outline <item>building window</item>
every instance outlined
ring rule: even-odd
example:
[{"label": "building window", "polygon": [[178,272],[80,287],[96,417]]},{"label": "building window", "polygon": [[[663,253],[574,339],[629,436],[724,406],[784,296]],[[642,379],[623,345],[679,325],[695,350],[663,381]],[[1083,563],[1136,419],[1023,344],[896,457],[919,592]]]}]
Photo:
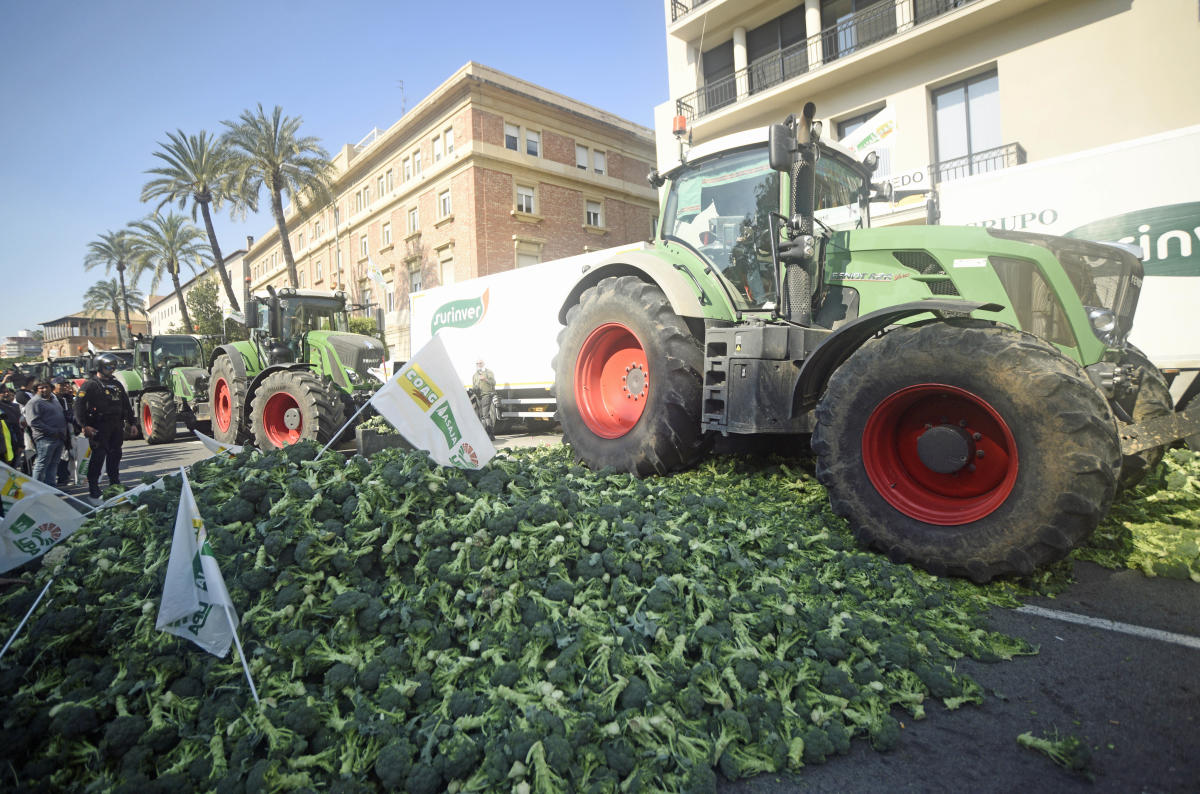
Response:
[{"label": "building window", "polygon": [[369,256],[368,239],[367,235],[365,233],[360,236],[360,256],[364,258]]},{"label": "building window", "polygon": [[506,123],[504,126],[505,144],[505,148],[515,151],[518,151],[519,129],[516,125]]},{"label": "building window", "polygon": [[305,236],[303,232],[299,232],[297,235],[297,244],[296,246],[298,250],[304,250],[306,246],[305,243]]},{"label": "building window", "polygon": [[597,174],[602,175],[606,172],[606,156],[604,152],[596,151],[593,154],[593,159],[594,169]]},{"label": "building window", "polygon": [[852,134],[856,130],[862,126],[881,110],[875,109],[838,122],[837,123],[838,139],[841,140]]},{"label": "building window", "polygon": [[388,168],[385,175],[386,179],[386,189],[389,194],[394,190],[394,169]]},{"label": "building window", "polygon": [[1000,108],[997,73],[993,71],[945,87],[933,92],[935,123],[935,158],[938,163],[959,159],[963,160],[963,167],[956,175],[964,175],[986,171],[991,161],[986,155],[987,150],[1001,146]]},{"label": "building window", "polygon": [[526,153],[532,156],[539,156],[540,148],[540,133],[533,131],[526,131]]},{"label": "building window", "polygon": [[395,297],[394,290],[390,289],[386,291],[386,310],[389,314],[395,311]]},{"label": "building window", "polygon": [[419,230],[419,212],[418,208],[414,207],[408,211],[408,233],[413,233]]},{"label": "building window", "polygon": [[381,196],[385,195],[385,187],[384,176],[380,175],[377,179],[377,194]]},{"label": "building window", "polygon": [[412,154],[414,176],[419,177],[421,174],[421,169],[422,155],[419,149]]},{"label": "building window", "polygon": [[413,293],[421,291],[422,287],[421,269],[415,269],[410,271],[409,292]]},{"label": "building window", "polygon": [[382,224],[381,232],[382,236],[382,247],[386,247],[392,245],[392,234],[390,222]]},{"label": "building window", "polygon": [[440,134],[434,136],[432,140],[432,147],[434,162],[437,162],[441,160],[443,155],[442,142],[442,138]]},{"label": "building window", "polygon": [[355,212],[361,212],[365,208],[364,191],[360,190],[355,193]]},{"label": "building window", "polygon": [[318,260],[315,263],[315,276],[314,281],[321,281],[323,278],[323,266],[322,261]]},{"label": "building window", "polygon": [[516,190],[517,196],[516,205],[516,209],[521,212],[532,214],[535,212],[535,194],[533,188],[522,186],[517,186]]},{"label": "building window", "polygon": [[593,201],[586,201],[586,212],[585,223],[590,226],[597,227],[603,227],[602,206],[601,202]]},{"label": "building window", "polygon": [[449,190],[440,192],[438,196],[439,218],[448,218],[452,213],[451,196]]},{"label": "building window", "polygon": [[298,276],[299,281],[298,286],[302,288],[306,287],[306,271],[300,269]]},{"label": "building window", "polygon": [[411,158],[404,158],[403,165],[404,181],[407,182],[411,180],[413,175]]},{"label": "building window", "polygon": [[824,57],[829,60],[850,54],[859,48],[896,34],[896,17],[894,4],[884,3],[879,0],[822,0],[820,14],[824,28],[822,32]]},{"label": "building window", "polygon": [[516,266],[519,268],[539,264],[540,262],[540,257],[538,254],[534,254],[518,252]]},{"label": "building window", "polygon": [[320,219],[314,220],[312,232],[313,236],[313,240],[315,241],[321,236],[322,230],[322,222]]},{"label": "building window", "polygon": [[439,263],[439,272],[440,284],[444,286],[455,284],[455,279],[454,262],[452,256],[448,255]]},{"label": "building window", "polygon": [[589,157],[589,151],[587,147],[582,145],[576,144],[576,165],[578,169],[587,170]]},{"label": "building window", "polygon": [[443,136],[445,140],[445,152],[447,157],[450,157],[454,151],[454,132],[452,127],[448,127],[444,132]]}]

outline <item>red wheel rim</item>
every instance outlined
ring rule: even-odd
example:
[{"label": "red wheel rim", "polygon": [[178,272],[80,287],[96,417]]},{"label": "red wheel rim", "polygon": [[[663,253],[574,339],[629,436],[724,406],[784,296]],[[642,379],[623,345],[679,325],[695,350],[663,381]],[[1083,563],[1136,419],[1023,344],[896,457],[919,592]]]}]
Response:
[{"label": "red wheel rim", "polygon": [[214,419],[219,430],[223,433],[228,431],[231,423],[232,407],[231,395],[229,385],[225,378],[219,378],[214,386],[213,411]]},{"label": "red wheel rim", "polygon": [[[894,508],[909,517],[927,523],[946,526],[966,524],[987,517],[1005,501],[1014,488],[1018,472],[1017,446],[1012,432],[998,412],[983,399],[961,388],[940,384],[920,384],[898,390],[875,407],[864,428],[862,442],[863,463],[870,480],[881,496]],[[932,432],[956,452],[932,462],[928,443],[924,459],[919,449],[923,437]],[[962,461],[961,467],[952,472],[943,470],[959,464],[940,465],[946,460]]]},{"label": "red wheel rim", "polygon": [[646,353],[640,341],[630,329],[620,323],[607,323],[594,329],[583,344],[575,366],[574,393],[584,424],[599,437],[612,439],[623,436],[634,427],[644,412],[650,383]]},{"label": "red wheel rim", "polygon": [[144,435],[148,438],[153,434],[154,425],[151,411],[149,405],[144,402],[141,407],[142,409],[142,419]]},{"label": "red wheel rim", "polygon": [[263,415],[263,430],[270,442],[277,447],[293,444],[301,439],[303,428],[303,421],[298,402],[288,393],[277,393],[268,398]]}]

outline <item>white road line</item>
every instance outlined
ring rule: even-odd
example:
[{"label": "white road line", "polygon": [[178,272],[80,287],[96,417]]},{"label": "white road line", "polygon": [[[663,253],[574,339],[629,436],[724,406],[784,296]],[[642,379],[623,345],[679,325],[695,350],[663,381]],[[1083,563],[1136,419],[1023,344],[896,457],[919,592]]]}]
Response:
[{"label": "white road line", "polygon": [[1156,629],[1061,611],[1026,605],[1015,609],[1016,612],[1112,631],[1175,644],[1194,649],[1200,650],[1200,638]]}]

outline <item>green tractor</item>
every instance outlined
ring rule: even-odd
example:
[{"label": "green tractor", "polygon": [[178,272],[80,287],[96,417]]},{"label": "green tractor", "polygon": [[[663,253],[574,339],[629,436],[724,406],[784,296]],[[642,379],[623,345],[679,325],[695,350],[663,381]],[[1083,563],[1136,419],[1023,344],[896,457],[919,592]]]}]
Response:
[{"label": "green tractor", "polygon": [[372,337],[348,332],[347,304],[345,294],[287,288],[250,298],[245,312],[251,339],[218,346],[210,356],[209,400],[214,438],[227,444],[252,440],[262,449],[282,447],[306,438],[326,444],[381,385],[381,370],[386,352],[383,343]]},{"label": "green tractor", "polygon": [[129,396],[136,419],[134,437],[142,436],[148,444],[166,443],[175,440],[177,421],[182,420],[190,431],[209,419],[206,357],[201,337],[181,334],[161,334],[136,338],[130,367],[115,371],[114,376],[121,381]]},{"label": "green tractor", "polygon": [[662,190],[661,223],[652,246],[587,270],[564,302],[555,368],[558,417],[577,458],[595,468],[612,467],[644,476],[686,468],[709,451],[718,437],[772,436],[810,445],[831,503],[863,544],[933,571],[986,581],[998,575],[1024,573],[1063,556],[1093,533],[1120,485],[1131,485],[1161,458],[1163,444],[1197,431],[1196,417],[1176,415],[1163,376],[1128,342],[1143,273],[1137,253],[1117,245],[984,228],[915,226],[869,229],[869,200],[887,188],[871,184],[874,156],[863,162],[821,141],[811,102],[801,118],[695,147],[675,168],[650,177]]}]

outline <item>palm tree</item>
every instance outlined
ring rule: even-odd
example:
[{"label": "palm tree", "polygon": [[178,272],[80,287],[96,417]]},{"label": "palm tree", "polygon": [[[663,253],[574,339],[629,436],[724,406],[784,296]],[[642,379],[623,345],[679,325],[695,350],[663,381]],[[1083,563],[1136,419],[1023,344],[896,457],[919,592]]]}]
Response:
[{"label": "palm tree", "polygon": [[[123,229],[115,232],[110,231],[103,234],[96,240],[88,243],[88,251],[84,260],[84,268],[89,270],[97,266],[103,265],[106,273],[117,272],[123,298],[121,304],[124,310],[125,329],[132,340],[132,328],[129,313],[129,304],[125,279],[125,269],[134,264],[135,252],[132,237],[128,230]],[[119,318],[115,318],[118,325],[118,345],[122,344],[121,339]]]},{"label": "palm tree", "polygon": [[131,300],[137,304],[144,305],[145,298],[141,291],[134,286],[127,288],[118,283],[117,279],[98,281],[85,292],[83,308],[91,312],[111,311],[117,327],[118,347],[124,347],[120,329],[120,309],[122,304]]},{"label": "palm tree", "polygon": [[206,260],[210,254],[203,243],[203,232],[183,216],[172,212],[165,216],[157,213],[141,221],[132,223],[136,254],[136,270],[135,281],[146,269],[153,273],[149,291],[153,294],[164,276],[170,277],[178,303],[184,327],[190,331],[193,327],[181,285],[179,274],[181,265],[185,264],[194,272],[194,262]]},{"label": "palm tree", "polygon": [[236,154],[232,180],[238,196],[249,208],[256,209],[258,196],[264,186],[271,198],[271,211],[276,223],[291,286],[298,286],[298,276],[284,218],[282,197],[285,192],[290,202],[301,208],[305,195],[320,203],[328,202],[330,193],[329,156],[316,137],[297,137],[302,118],[284,116],[281,107],[277,105],[269,117],[260,102],[256,112],[244,110],[238,122],[226,121],[222,122],[228,129],[222,138]]},{"label": "palm tree", "polygon": [[233,311],[241,311],[229,275],[225,266],[211,217],[210,208],[219,210],[224,203],[231,202],[231,211],[235,212],[244,206],[228,190],[228,181],[233,161],[228,147],[222,140],[202,130],[198,135],[186,136],[181,129],[174,133],[167,132],[169,143],[159,142],[160,150],[152,153],[165,164],[145,171],[158,177],[143,185],[141,197],[143,202],[161,198],[157,211],[173,200],[182,208],[192,200],[192,221],[196,220],[198,210],[202,216],[214,263]]}]

